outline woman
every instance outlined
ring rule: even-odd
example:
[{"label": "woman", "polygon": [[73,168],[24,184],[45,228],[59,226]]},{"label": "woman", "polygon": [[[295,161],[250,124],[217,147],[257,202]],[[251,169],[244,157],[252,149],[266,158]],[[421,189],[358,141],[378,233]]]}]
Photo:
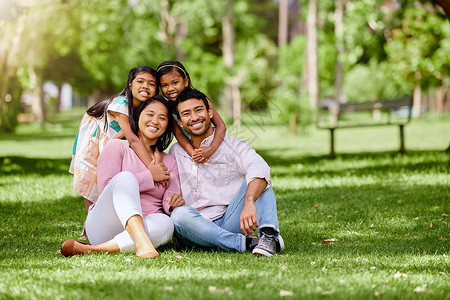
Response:
[{"label": "woman", "polygon": [[[169,216],[173,208],[184,204],[184,200],[180,194],[180,187],[177,164],[174,157],[163,153],[163,162],[168,169],[167,173],[171,179],[167,189],[162,185],[155,185],[151,173],[125,140],[114,139],[107,143],[98,161],[98,183],[100,195],[96,203],[90,207],[85,223],[85,232],[91,244],[87,244],[76,240],[68,240],[63,243],[61,253],[65,256],[95,252],[105,252],[110,253],[136,251],[137,257],[150,258],[160,256],[155,248],[169,240],[173,233],[173,224]],[[163,96],[156,96],[144,102],[135,110],[135,117],[137,128],[132,128],[148,150],[149,154],[153,159],[156,150],[163,151],[169,146],[173,136],[173,122],[169,107]]]}]

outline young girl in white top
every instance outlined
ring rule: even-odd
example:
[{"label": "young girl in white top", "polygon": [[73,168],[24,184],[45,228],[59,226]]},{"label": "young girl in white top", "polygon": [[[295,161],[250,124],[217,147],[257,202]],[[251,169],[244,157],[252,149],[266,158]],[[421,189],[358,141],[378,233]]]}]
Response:
[{"label": "young girl in white top", "polygon": [[134,123],[133,112],[139,104],[156,95],[158,91],[156,80],[156,71],[149,66],[139,66],[130,70],[126,86],[120,93],[95,104],[87,110],[81,121],[74,144],[71,163],[69,171],[74,175],[74,191],[85,198],[86,209],[98,199],[97,175],[97,161],[106,143],[112,139],[126,139],[131,147],[151,172],[156,182],[167,182],[170,178],[168,170],[163,163],[154,163],[158,161],[161,162],[161,153],[156,152],[155,157],[151,157],[144,145],[131,129]]}]

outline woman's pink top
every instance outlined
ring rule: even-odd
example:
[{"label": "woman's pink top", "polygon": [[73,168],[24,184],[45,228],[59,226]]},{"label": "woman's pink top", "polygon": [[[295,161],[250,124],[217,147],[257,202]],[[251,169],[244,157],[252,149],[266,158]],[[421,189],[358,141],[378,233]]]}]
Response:
[{"label": "woman's pink top", "polygon": [[107,143],[99,158],[97,168],[97,174],[99,193],[100,194],[112,178],[117,174],[123,171],[128,171],[134,174],[138,180],[142,210],[144,219],[148,214],[159,213],[166,213],[170,216],[169,205],[165,200],[173,191],[181,194],[177,163],[174,156],[163,153],[163,162],[170,172],[171,180],[168,188],[166,189],[160,185],[155,184],[151,173],[137,155],[130,147],[128,141],[124,140],[114,139]]}]

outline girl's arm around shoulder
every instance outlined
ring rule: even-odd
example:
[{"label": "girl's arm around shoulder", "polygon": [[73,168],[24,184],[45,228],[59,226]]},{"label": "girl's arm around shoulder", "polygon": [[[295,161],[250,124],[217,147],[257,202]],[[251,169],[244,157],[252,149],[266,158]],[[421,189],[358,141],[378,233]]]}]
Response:
[{"label": "girl's arm around shoulder", "polygon": [[146,166],[154,162],[145,146],[139,138],[134,133],[131,128],[128,116],[124,114],[120,113],[115,113],[116,118],[124,135],[130,146],[136,153]]},{"label": "girl's arm around shoulder", "polygon": [[210,145],[211,146],[205,147],[200,149],[203,157],[206,161],[201,162],[205,162],[212,156],[223,141],[226,134],[226,126],[223,120],[218,113],[214,108],[212,104],[208,98],[209,105],[212,110],[213,116],[211,120],[215,127],[215,130],[214,137]]},{"label": "girl's arm around shoulder", "polygon": [[191,145],[189,140],[184,133],[175,119],[174,117],[174,135],[180,146],[192,157],[195,152],[193,146]]},{"label": "girl's arm around shoulder", "polygon": [[150,156],[149,152],[146,147],[143,143],[134,133],[131,128],[129,121],[128,116],[120,113],[117,117],[120,126],[130,146],[133,150],[138,156],[144,164],[150,171],[152,175],[155,182],[158,182],[170,179],[169,175],[166,175],[166,168],[163,163],[155,164],[155,160]]}]

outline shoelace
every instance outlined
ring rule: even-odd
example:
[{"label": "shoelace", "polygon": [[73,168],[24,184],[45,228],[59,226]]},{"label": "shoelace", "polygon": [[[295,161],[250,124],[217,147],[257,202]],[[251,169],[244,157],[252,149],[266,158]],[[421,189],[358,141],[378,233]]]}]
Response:
[{"label": "shoelace", "polygon": [[270,235],[263,234],[262,237],[261,237],[258,245],[267,249],[269,249],[274,246],[271,245],[276,242],[274,236]]}]

